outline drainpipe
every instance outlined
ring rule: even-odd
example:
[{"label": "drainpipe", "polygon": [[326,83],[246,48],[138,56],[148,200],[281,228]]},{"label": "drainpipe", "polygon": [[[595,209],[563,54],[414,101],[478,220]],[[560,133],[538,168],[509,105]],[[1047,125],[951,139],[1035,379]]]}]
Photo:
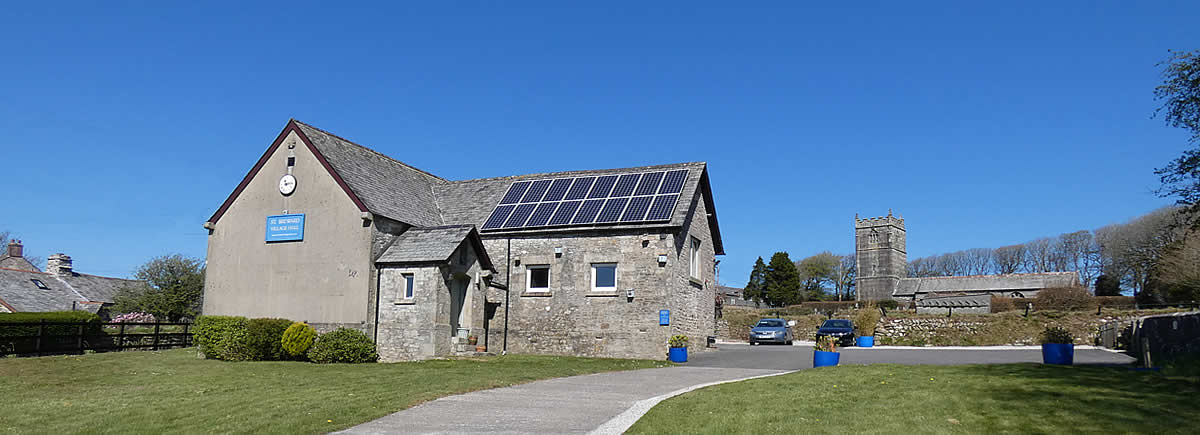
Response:
[{"label": "drainpipe", "polygon": [[502,355],[507,355],[507,341],[509,320],[510,290],[511,268],[512,264],[511,257],[511,237],[508,238],[506,238],[506,266],[505,293],[506,293],[504,306],[505,310],[504,328],[502,346]]},{"label": "drainpipe", "polygon": [[373,341],[378,345],[378,329],[379,313],[380,309],[379,304],[381,299],[380,294],[382,290],[380,286],[381,282],[382,269],[377,267],[376,268],[376,275],[377,279],[376,286],[376,292],[375,307]]}]

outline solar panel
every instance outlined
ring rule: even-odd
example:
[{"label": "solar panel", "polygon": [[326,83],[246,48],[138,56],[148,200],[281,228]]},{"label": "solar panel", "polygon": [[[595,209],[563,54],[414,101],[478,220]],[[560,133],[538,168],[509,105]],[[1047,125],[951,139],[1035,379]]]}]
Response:
[{"label": "solar panel", "polygon": [[576,178],[570,189],[564,199],[569,200],[584,199],[597,177],[582,177],[580,178]]},{"label": "solar panel", "polygon": [[507,193],[501,201],[500,204],[510,204],[517,203],[525,193],[531,183],[529,182],[517,182],[512,185]]},{"label": "solar panel", "polygon": [[536,204],[522,204],[517,206],[511,215],[506,221],[503,228],[511,228],[524,226],[524,224],[536,207]]},{"label": "solar panel", "polygon": [[642,174],[627,174],[619,177],[619,178],[609,197],[626,197],[632,195],[633,192]]},{"label": "solar panel", "polygon": [[570,187],[574,179],[571,178],[555,179],[543,199],[543,201],[557,201],[562,200]]},{"label": "solar panel", "polygon": [[547,223],[550,225],[565,225],[570,223],[572,218],[582,203],[582,201],[566,201],[561,203],[561,205],[555,213],[551,220]]},{"label": "solar panel", "polygon": [[637,195],[652,195],[656,192],[665,172],[654,172],[650,173],[644,174],[634,194]]},{"label": "solar panel", "polygon": [[612,176],[603,176],[598,178],[595,183],[590,194],[588,196],[589,199],[594,198],[603,198],[608,197],[610,192],[618,177],[614,175]]},{"label": "solar panel", "polygon": [[532,183],[521,201],[523,203],[536,202],[540,201],[547,190],[550,187],[552,180],[539,180]]},{"label": "solar panel", "polygon": [[516,206],[511,205],[501,205],[496,208],[483,226],[483,229],[491,229],[500,228],[509,215]]},{"label": "solar panel", "polygon": [[556,202],[545,202],[538,205],[528,221],[525,225],[526,227],[543,226],[549,221],[553,213],[560,203]]},{"label": "solar panel", "polygon": [[599,223],[606,222],[613,222],[617,221],[629,200],[629,198],[611,198],[606,201],[603,208],[595,221]]},{"label": "solar panel", "polygon": [[597,176],[553,178],[514,182],[483,225],[484,230],[515,229],[563,226],[666,221],[672,218],[683,187],[689,176],[688,169],[639,173],[616,174]]},{"label": "solar panel", "polygon": [[634,222],[643,221],[649,207],[653,198],[652,196],[641,196],[637,197],[633,197],[630,202],[621,218],[621,222]]},{"label": "solar panel", "polygon": [[585,224],[592,223],[595,219],[601,208],[605,200],[595,199],[597,200],[587,200],[582,205],[572,221],[572,224]]},{"label": "solar panel", "polygon": [[688,171],[686,170],[675,170],[667,173],[658,192],[660,194],[676,194],[681,192],[683,184],[687,177]]},{"label": "solar panel", "polygon": [[652,221],[669,220],[673,212],[677,197],[676,195],[658,195],[655,198],[646,217],[646,221]]}]

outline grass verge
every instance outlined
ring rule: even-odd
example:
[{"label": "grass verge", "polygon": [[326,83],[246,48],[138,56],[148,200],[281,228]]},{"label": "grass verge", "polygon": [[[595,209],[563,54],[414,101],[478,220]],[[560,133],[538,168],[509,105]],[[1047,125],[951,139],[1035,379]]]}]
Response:
[{"label": "grass verge", "polygon": [[1023,364],[1016,365],[940,366],[905,366],[891,365],[847,366],[809,370],[792,374],[709,387],[669,399],[655,407],[632,427],[629,433],[914,433],[1177,433],[1194,431],[1194,417],[1200,410],[1200,402],[1194,399],[1200,391],[1200,379],[1131,371],[1120,367],[1070,367]]},{"label": "grass verge", "polygon": [[299,362],[227,362],[199,359],[194,348],[152,352],[121,352],[74,356],[0,358],[0,433],[323,433],[350,427],[439,397],[562,376],[666,366],[662,361],[518,355],[386,364],[322,365]]}]

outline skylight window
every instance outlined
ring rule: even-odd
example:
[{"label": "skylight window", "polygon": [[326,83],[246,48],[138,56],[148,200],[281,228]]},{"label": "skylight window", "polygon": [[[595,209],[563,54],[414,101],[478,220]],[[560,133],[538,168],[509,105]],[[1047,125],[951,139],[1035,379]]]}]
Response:
[{"label": "skylight window", "polygon": [[32,282],[40,289],[49,289],[41,280],[37,279],[31,279]]}]

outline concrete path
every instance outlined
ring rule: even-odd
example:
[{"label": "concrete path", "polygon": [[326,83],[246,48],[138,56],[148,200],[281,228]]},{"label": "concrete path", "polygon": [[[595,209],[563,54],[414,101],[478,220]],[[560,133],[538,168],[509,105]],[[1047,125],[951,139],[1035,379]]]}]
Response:
[{"label": "concrete path", "polygon": [[626,413],[633,407],[647,410],[663,396],[673,392],[720,382],[783,373],[785,371],[733,368],[673,367],[597,374],[545,380],[516,386],[481,391],[441,398],[340,432],[350,434],[397,433],[489,433],[493,434],[550,433],[620,433],[639,418],[646,411]]}]

